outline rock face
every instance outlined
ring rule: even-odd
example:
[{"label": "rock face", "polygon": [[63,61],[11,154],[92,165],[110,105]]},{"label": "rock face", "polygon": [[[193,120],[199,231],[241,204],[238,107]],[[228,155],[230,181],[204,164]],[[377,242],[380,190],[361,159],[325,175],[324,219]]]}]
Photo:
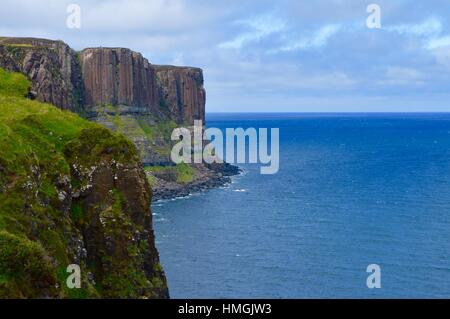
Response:
[{"label": "rock face", "polygon": [[83,90],[81,78],[81,69],[78,60],[77,53],[64,43],[60,41],[54,41],[30,38],[0,38],[0,67],[8,71],[20,72],[26,75],[32,84],[31,90],[34,92],[34,96],[40,101],[53,104],[63,109],[67,109],[76,112],[81,111],[83,102]]},{"label": "rock face", "polygon": [[[202,70],[200,68],[153,65],[140,54],[124,48],[89,48],[77,53],[61,41],[57,41],[23,38],[0,38],[0,67],[25,74],[32,83],[32,91],[29,96],[43,102],[48,102],[61,108],[73,111],[90,120],[128,137],[136,145],[144,164],[150,167],[165,167],[173,165],[170,159],[170,153],[173,143],[170,138],[174,127],[193,125],[195,120],[202,120],[205,124],[205,111],[206,95]],[[215,185],[217,180],[222,180],[222,172],[216,172],[205,166],[194,168],[199,174],[194,174],[192,182],[179,185],[180,193],[186,192],[211,185]],[[154,186],[166,190],[164,183],[173,183],[158,177],[154,178],[162,181]],[[165,192],[164,196],[172,196],[175,191]],[[161,192],[155,191],[159,197]]]},{"label": "rock face", "polygon": [[151,64],[139,54],[128,49],[118,48],[95,48],[83,50],[80,55],[83,79],[85,90],[85,105],[87,108],[101,105],[122,105],[134,107],[155,112],[157,107],[159,106],[158,91],[156,84],[155,71]]},{"label": "rock face", "polygon": [[[0,254],[0,298],[168,298],[167,284],[155,245],[150,204],[152,194],[137,150],[134,144],[121,134],[116,134],[101,126],[83,119],[71,112],[63,112],[51,105],[29,100],[24,97],[29,84],[25,76],[18,74],[7,74],[0,69],[0,149]],[[67,271],[69,265],[77,265],[80,270],[80,287],[73,289],[67,283],[71,271]]]},{"label": "rock face", "polygon": [[156,115],[164,114],[177,123],[192,125],[196,119],[204,121],[205,115],[206,92],[204,88],[203,71],[198,68],[152,65],[140,54],[124,48],[94,48],[81,51],[80,57],[82,68],[82,74],[85,91],[85,106],[87,110],[93,107],[106,105],[119,106],[128,106],[130,110],[142,112],[146,111]]},{"label": "rock face", "polygon": [[200,120],[205,121],[205,113],[206,93],[204,87],[204,80],[202,70],[198,68],[167,66],[155,66],[161,97],[162,104],[169,109],[172,118],[178,123],[187,123],[191,124],[196,120]]},{"label": "rock face", "polygon": [[[78,256],[92,274],[96,284],[102,288],[102,298],[169,298],[165,275],[159,262],[159,256],[156,249],[150,207],[152,194],[137,152],[131,142],[113,137],[108,129],[99,128],[82,131],[79,139],[67,145],[64,151],[65,157],[71,165],[71,184],[81,185],[68,193],[73,197],[71,207],[78,209],[83,213],[74,220],[75,227],[82,235],[80,242],[86,250],[86,254]],[[98,146],[104,144],[104,150],[99,153]]]},{"label": "rock face", "polygon": [[206,96],[202,69],[197,68],[153,65],[139,53],[123,48],[89,48],[77,53],[62,41],[28,38],[0,38],[0,68],[25,74],[32,83],[32,95],[40,101],[48,103],[82,114],[97,113],[97,107],[108,105],[126,107],[128,113],[148,113],[161,120],[191,125],[198,119],[204,121]]}]

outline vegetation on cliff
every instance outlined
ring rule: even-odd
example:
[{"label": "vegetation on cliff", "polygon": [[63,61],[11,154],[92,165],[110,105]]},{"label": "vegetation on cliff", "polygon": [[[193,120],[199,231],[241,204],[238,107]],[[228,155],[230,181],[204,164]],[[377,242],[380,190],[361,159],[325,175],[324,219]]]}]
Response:
[{"label": "vegetation on cliff", "polygon": [[165,162],[170,163],[170,153],[173,143],[171,140],[171,133],[178,125],[175,121],[165,118],[160,118],[147,112],[140,114],[127,114],[127,107],[108,104],[103,106],[98,106],[94,108],[96,115],[92,120],[116,132],[124,135],[135,143],[145,164],[151,164]]},{"label": "vegetation on cliff", "polygon": [[150,166],[145,168],[150,183],[151,185],[155,176],[162,179],[172,181],[181,184],[186,184],[192,182],[194,178],[195,173],[195,169],[189,165],[184,163],[180,163],[175,166]]},{"label": "vegetation on cliff", "polygon": [[24,38],[4,38],[0,37],[0,67],[11,72],[18,72],[24,74],[31,82],[30,86],[34,97],[41,102],[49,103],[63,109],[67,109],[81,114],[84,112],[83,103],[83,88],[81,76],[81,70],[77,53],[62,41],[53,41],[44,39]]},{"label": "vegetation on cliff", "polygon": [[206,93],[204,87],[203,71],[198,68],[154,65],[140,54],[129,49],[121,48],[92,48],[76,52],[63,42],[44,39],[28,38],[0,38],[0,67],[12,72],[21,72],[31,81],[30,97],[42,102],[50,103],[64,110],[70,110],[87,119],[123,135],[132,141],[138,150],[144,165],[152,167],[168,167],[161,172],[146,171],[153,182],[154,199],[180,196],[219,185],[229,181],[228,167],[219,164],[213,169],[207,165],[192,165],[176,169],[171,168],[170,152],[172,148],[171,133],[175,127],[191,127],[196,119],[205,122]]},{"label": "vegetation on cliff", "polygon": [[[60,110],[51,105],[25,99],[31,85],[22,74],[10,73],[0,69],[0,179],[0,297],[7,298],[164,298],[168,296],[166,281],[154,243],[150,208],[151,192],[135,145],[122,135],[114,133],[97,124],[85,120],[73,113]],[[69,289],[66,284],[67,275],[66,269],[69,264],[78,264],[81,268],[82,282],[81,289]]]}]

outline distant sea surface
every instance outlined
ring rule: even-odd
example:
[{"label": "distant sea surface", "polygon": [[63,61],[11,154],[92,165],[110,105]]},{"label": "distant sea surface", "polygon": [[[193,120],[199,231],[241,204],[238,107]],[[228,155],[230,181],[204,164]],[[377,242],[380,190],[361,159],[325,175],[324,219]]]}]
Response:
[{"label": "distant sea surface", "polygon": [[[230,187],[213,190],[184,199],[153,203],[153,209],[157,244],[168,279],[171,296],[177,298],[430,298],[450,298],[450,114],[207,114],[207,126],[223,128],[251,127],[280,128],[280,172],[275,175],[259,175],[259,165],[240,165],[245,174],[234,178]],[[381,268],[381,289],[367,289],[368,264],[378,264]]]}]

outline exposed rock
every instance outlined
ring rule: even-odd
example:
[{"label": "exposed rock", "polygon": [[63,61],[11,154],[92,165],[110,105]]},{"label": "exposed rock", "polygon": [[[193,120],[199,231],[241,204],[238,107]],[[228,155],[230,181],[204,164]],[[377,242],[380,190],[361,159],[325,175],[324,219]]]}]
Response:
[{"label": "exposed rock", "polygon": [[241,171],[238,167],[227,164],[216,164],[212,166],[198,164],[194,165],[195,172],[191,182],[181,183],[177,182],[177,177],[175,171],[170,169],[157,172],[148,169],[147,174],[152,182],[153,196],[154,201],[184,197],[188,196],[195,193],[204,192],[212,188],[220,187],[228,184],[232,181],[230,177],[241,173]]},{"label": "exposed rock", "polygon": [[201,120],[205,123],[205,113],[206,93],[204,87],[204,80],[202,70],[198,68],[186,67],[164,66],[155,66],[161,97],[162,105],[169,109],[172,118],[178,123],[184,123],[193,124],[195,120]]},{"label": "exposed rock", "polygon": [[[28,82],[24,75],[0,76],[0,103],[2,110],[0,114],[0,132],[5,132],[0,140],[0,261],[0,298],[168,298],[167,284],[155,245],[150,204],[151,192],[136,146],[121,134],[115,134],[106,128],[82,119],[74,113],[60,111],[56,107],[27,99],[24,95]],[[67,266],[77,264],[81,271],[81,287],[73,289],[66,284],[68,277]]]},{"label": "exposed rock", "polygon": [[9,71],[20,72],[26,75],[32,83],[32,89],[36,94],[31,96],[42,102],[50,103],[59,107],[83,114],[96,113],[96,107],[109,105],[118,106],[125,106],[147,112],[158,118],[165,120],[172,120],[179,124],[185,124],[192,125],[195,119],[204,121],[206,94],[203,84],[203,71],[198,68],[153,65],[139,53],[123,48],[90,48],[77,53],[61,41],[55,41],[31,38],[0,38],[0,67]]},{"label": "exposed rock", "polygon": [[[202,69],[189,67],[153,65],[140,54],[125,48],[88,48],[77,54],[63,42],[28,38],[0,38],[0,67],[23,73],[33,82],[28,98],[51,103],[59,107],[77,112],[86,118],[125,135],[133,141],[141,155],[144,164],[149,166],[170,165],[171,133],[176,126],[191,126],[196,119],[205,122],[205,108],[206,96]],[[220,180],[222,185],[225,181],[208,166],[203,166],[194,177],[194,183],[187,185],[179,185],[178,189],[198,188],[194,185],[207,185],[218,184],[207,180]],[[158,195],[161,183],[153,185]]]},{"label": "exposed rock", "polygon": [[157,108],[159,105],[158,90],[156,84],[155,72],[148,60],[143,58],[141,54],[122,48],[92,48],[83,50],[80,55],[85,92],[85,105],[88,107],[107,105],[123,105],[136,107],[149,111],[158,112]]},{"label": "exposed rock", "polygon": [[[167,284],[164,273],[159,265],[159,257],[156,249],[150,208],[151,192],[148,182],[133,145],[125,141],[111,143],[112,137],[106,129],[83,131],[80,138],[66,147],[65,154],[72,168],[72,183],[80,185],[81,197],[73,200],[72,205],[80,208],[84,215],[76,220],[76,225],[81,231],[86,249],[86,264],[89,265],[97,283],[101,285],[104,293],[103,297],[112,298],[140,297],[153,298],[168,298]],[[106,147],[98,157],[98,144],[92,143],[93,139]]]},{"label": "exposed rock", "polygon": [[31,82],[35,98],[42,102],[50,103],[63,109],[67,109],[76,112],[80,112],[82,108],[83,98],[83,91],[81,77],[81,70],[76,52],[63,42],[40,39],[28,38],[0,38],[0,66],[8,71],[19,72],[25,74]]}]

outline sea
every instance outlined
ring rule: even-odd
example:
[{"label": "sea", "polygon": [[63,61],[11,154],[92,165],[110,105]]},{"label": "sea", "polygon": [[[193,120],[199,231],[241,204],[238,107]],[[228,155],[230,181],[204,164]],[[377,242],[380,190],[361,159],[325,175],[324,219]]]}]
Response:
[{"label": "sea", "polygon": [[[217,114],[207,114],[207,126],[221,128],[280,128],[280,169],[276,175],[261,175],[259,164],[239,164],[243,174],[232,178],[232,184],[183,198],[153,203],[154,227],[162,264],[165,269],[172,298],[450,298],[450,114],[395,113],[271,114]],[[377,265],[376,278],[379,288],[368,285],[368,278],[374,274],[368,265]]]}]

